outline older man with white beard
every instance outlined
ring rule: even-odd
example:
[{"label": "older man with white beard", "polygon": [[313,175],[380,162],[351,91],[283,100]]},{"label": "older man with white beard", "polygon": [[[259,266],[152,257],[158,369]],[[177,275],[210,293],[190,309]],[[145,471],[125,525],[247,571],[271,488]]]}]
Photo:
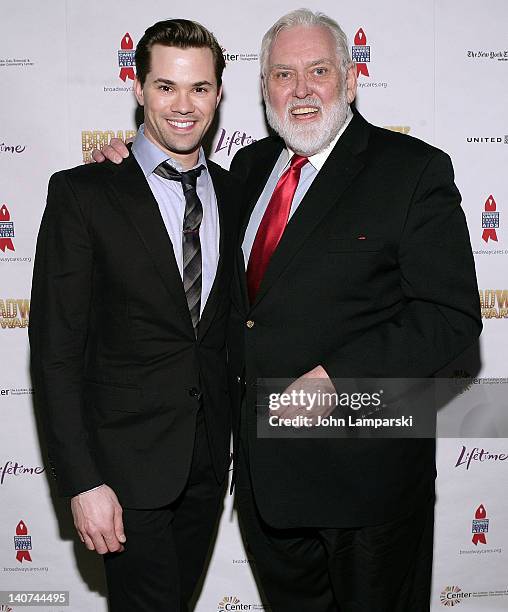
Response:
[{"label": "older man with white beard", "polygon": [[[435,445],[433,439],[334,439],[323,437],[268,438],[257,435],[257,386],[260,379],[292,379],[289,390],[333,388],[331,379],[362,378],[418,378],[432,376],[475,341],[482,329],[474,265],[465,220],[448,155],[421,141],[372,126],[349,107],[356,95],[356,68],[350,60],[346,36],[334,19],[302,8],[281,17],[264,36],[261,53],[261,79],[268,121],[278,136],[263,139],[237,152],[230,169],[243,179],[242,205],[245,209],[233,282],[229,348],[233,400],[238,408],[236,430],[236,500],[245,538],[263,594],[273,612],[428,612],[430,605],[435,466]],[[302,407],[286,406],[278,417],[298,416]],[[110,147],[107,157],[121,161]]]},{"label": "older man with white beard", "polygon": [[[238,429],[236,499],[245,539],[262,589],[273,612],[428,612],[430,604],[435,465],[435,444],[433,439],[335,439],[317,438],[270,439],[257,436],[256,387],[259,379],[293,379],[288,391],[332,388],[331,378],[417,378],[431,376],[476,340],[481,327],[475,272],[466,224],[448,155],[418,140],[374,127],[349,108],[356,95],[356,69],[349,57],[347,39],[335,20],[303,8],[281,17],[264,36],[261,52],[261,79],[268,123],[279,136],[261,140],[237,152],[230,169],[243,179],[246,211],[240,238],[241,246],[233,288],[229,354],[233,377],[239,381],[236,399],[240,414]],[[279,417],[302,416],[302,406],[289,406],[279,411]]]}]

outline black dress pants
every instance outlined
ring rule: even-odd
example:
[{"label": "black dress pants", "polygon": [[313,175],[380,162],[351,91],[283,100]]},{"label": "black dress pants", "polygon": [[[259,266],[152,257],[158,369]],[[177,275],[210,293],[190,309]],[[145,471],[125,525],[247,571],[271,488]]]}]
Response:
[{"label": "black dress pants", "polygon": [[410,514],[384,524],[354,528],[317,528],[277,529],[269,526],[259,514],[253,495],[245,452],[241,447],[236,483],[236,502],[244,541],[260,587],[271,612],[429,612],[433,542],[434,498],[428,499]]},{"label": "black dress pants", "polygon": [[123,508],[123,521],[127,539],[124,552],[108,554],[104,557],[110,612],[186,612],[196,586],[201,576],[222,506],[225,484],[218,484],[211,461],[203,413],[199,410],[197,417],[195,442],[192,463],[186,487],[177,500],[165,507],[145,510]]}]

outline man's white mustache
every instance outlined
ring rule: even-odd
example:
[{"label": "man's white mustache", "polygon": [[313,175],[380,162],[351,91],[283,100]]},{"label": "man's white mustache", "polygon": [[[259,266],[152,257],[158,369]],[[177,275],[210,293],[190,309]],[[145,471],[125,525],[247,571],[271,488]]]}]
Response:
[{"label": "man's white mustache", "polygon": [[286,110],[290,112],[296,108],[300,108],[304,106],[307,107],[315,107],[320,110],[322,109],[322,105],[320,100],[316,98],[305,98],[300,101],[288,103]]}]

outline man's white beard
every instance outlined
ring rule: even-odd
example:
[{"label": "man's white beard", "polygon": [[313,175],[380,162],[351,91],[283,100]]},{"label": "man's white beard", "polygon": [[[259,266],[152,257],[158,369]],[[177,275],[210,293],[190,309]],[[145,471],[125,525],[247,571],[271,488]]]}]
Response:
[{"label": "man's white beard", "polygon": [[[287,147],[298,154],[308,157],[325,149],[333,140],[346,120],[349,106],[347,100],[345,90],[336,102],[324,111],[320,100],[316,98],[309,98],[289,104],[281,120],[271,105],[267,95],[265,96],[266,114],[267,120],[270,126],[284,141]],[[303,104],[319,108],[322,114],[321,120],[309,124],[303,123],[299,124],[296,120],[291,120],[290,111],[295,106],[302,106]]]}]

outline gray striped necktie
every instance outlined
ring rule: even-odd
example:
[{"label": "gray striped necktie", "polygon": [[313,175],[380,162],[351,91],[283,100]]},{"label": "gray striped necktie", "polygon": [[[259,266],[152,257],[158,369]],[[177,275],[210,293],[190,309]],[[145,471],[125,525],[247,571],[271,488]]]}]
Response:
[{"label": "gray striped necktie", "polygon": [[167,179],[181,182],[186,204],[184,216],[182,237],[183,255],[183,282],[188,306],[195,332],[197,337],[200,316],[202,281],[202,263],[199,230],[203,215],[202,205],[196,190],[197,178],[205,167],[203,165],[185,172],[179,172],[166,161],[154,170],[155,174]]}]

